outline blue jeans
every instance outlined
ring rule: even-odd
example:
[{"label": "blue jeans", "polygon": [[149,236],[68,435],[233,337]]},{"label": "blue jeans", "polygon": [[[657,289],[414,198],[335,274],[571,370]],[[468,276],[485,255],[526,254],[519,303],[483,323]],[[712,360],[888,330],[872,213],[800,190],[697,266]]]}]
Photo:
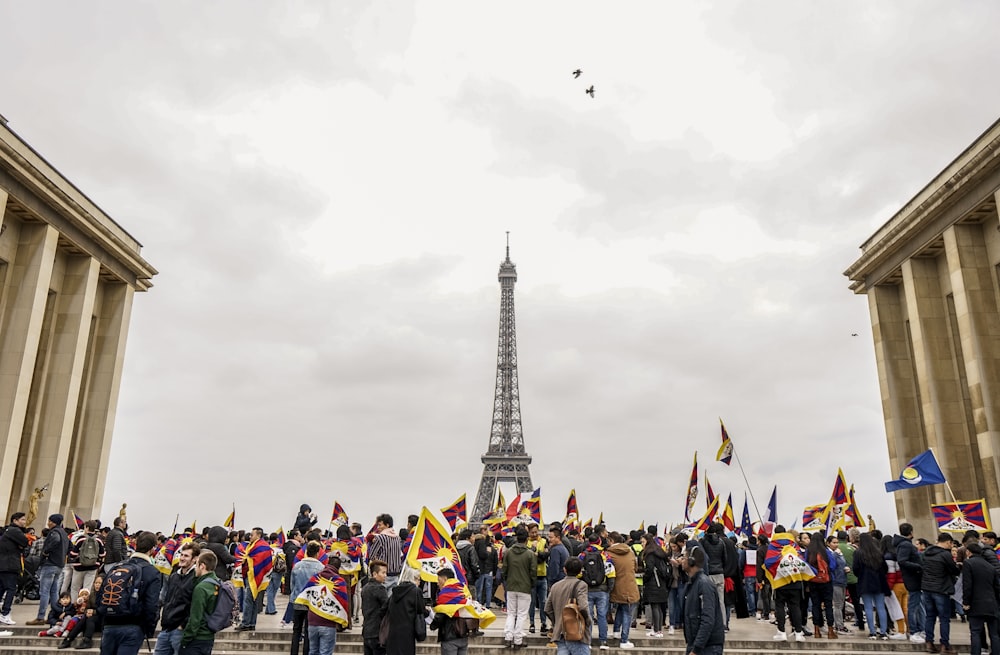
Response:
[{"label": "blue jeans", "polygon": [[590,655],[591,651],[590,645],[588,643],[580,641],[567,641],[563,639],[560,639],[556,642],[557,646],[557,655]]},{"label": "blue jeans", "polygon": [[336,644],[336,628],[331,626],[314,626],[310,625],[308,628],[309,638],[309,655],[332,655]]},{"label": "blue jeans", "polygon": [[747,601],[747,607],[751,618],[755,616],[757,609],[756,576],[748,576],[743,578],[743,582]]},{"label": "blue jeans", "polygon": [[908,604],[908,612],[907,621],[911,635],[923,631],[925,616],[922,604],[922,591],[909,591]]},{"label": "blue jeans", "polygon": [[275,614],[277,610],[275,604],[275,597],[280,588],[281,584],[282,574],[271,571],[268,589],[266,591],[266,597],[265,612],[268,614]]},{"label": "blue jeans", "polygon": [[874,617],[877,611],[879,629],[883,635],[888,633],[888,620],[885,602],[885,596],[878,594],[862,594],[862,600],[870,634],[876,634],[876,625]]},{"label": "blue jeans", "polygon": [[682,622],[682,613],[687,583],[678,583],[677,587],[672,587],[669,592],[669,625],[676,628],[681,626]]},{"label": "blue jeans", "polygon": [[58,608],[59,587],[61,579],[62,568],[55,566],[45,565],[39,568],[39,602],[37,620],[44,620],[46,617],[46,613],[50,608],[54,610]]},{"label": "blue jeans", "polygon": [[493,591],[493,575],[484,573],[477,580],[475,584],[477,600],[487,608],[491,606]]},{"label": "blue jeans", "polygon": [[590,591],[588,594],[588,603],[595,613],[595,622],[597,623],[599,639],[602,643],[607,641],[607,616],[609,604],[609,594],[605,591]]},{"label": "blue jeans", "polygon": [[255,626],[257,617],[257,603],[249,589],[245,589],[242,608],[242,613],[241,626]]},{"label": "blue jeans", "polygon": [[154,648],[154,655],[178,655],[180,650],[183,633],[183,629],[172,629],[174,630],[162,631],[157,636]]},{"label": "blue jeans", "polygon": [[932,592],[922,592],[923,607],[926,613],[924,627],[926,643],[934,643],[934,629],[936,620],[940,617],[940,644],[945,645],[950,644],[950,618],[952,607],[952,598],[944,594]]},{"label": "blue jeans", "polygon": [[537,578],[531,593],[531,603],[529,607],[529,625],[534,628],[535,622],[535,610],[537,606],[542,628],[545,629],[547,619],[544,613],[547,593],[547,578]]},{"label": "blue jeans", "polygon": [[620,642],[628,642],[632,618],[635,612],[635,604],[616,604],[614,627],[615,632],[620,632]]},{"label": "blue jeans", "polygon": [[144,639],[143,630],[137,625],[113,625],[104,627],[100,644],[100,655],[138,655]]}]

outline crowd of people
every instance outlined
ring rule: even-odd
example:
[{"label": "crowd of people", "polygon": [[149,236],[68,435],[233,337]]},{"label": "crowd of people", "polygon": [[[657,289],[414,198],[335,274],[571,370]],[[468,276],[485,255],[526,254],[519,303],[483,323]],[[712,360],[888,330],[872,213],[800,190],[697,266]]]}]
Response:
[{"label": "crowd of people", "polygon": [[[365,655],[414,655],[428,628],[437,633],[443,655],[466,655],[469,639],[481,634],[478,621],[454,610],[453,599],[505,611],[504,642],[509,649],[525,648],[528,634],[540,633],[560,655],[584,655],[595,639],[599,650],[633,648],[632,631],[643,629],[650,639],[682,634],[691,653],[721,654],[732,619],[754,619],[775,624],[774,640],[837,639],[856,630],[874,640],[904,640],[924,644],[927,652],[955,653],[950,637],[951,620],[968,621],[973,655],[988,642],[991,653],[1000,654],[1000,570],[995,533],[968,531],[958,543],[947,532],[937,535],[933,544],[914,536],[912,526],[904,522],[895,536],[853,528],[832,533],[786,531],[782,526],[742,541],[715,522],[702,534],[659,534],[655,526],[622,534],[600,525],[581,531],[573,526],[527,524],[501,530],[460,528],[453,536],[455,561],[438,563],[435,581],[424,579],[406,558],[419,517],[411,514],[405,528],[395,529],[392,515],[380,514],[367,534],[358,522],[322,532],[310,507],[302,504],[291,531],[268,534],[258,527],[246,532],[214,526],[195,534],[130,533],[121,516],[108,529],[94,519],[67,533],[60,514],[52,514],[40,536],[27,526],[24,513],[14,513],[0,540],[0,623],[12,625],[11,604],[30,579],[37,584],[38,615],[26,623],[40,628],[39,634],[60,639],[58,648],[92,649],[95,633],[101,633],[101,654],[133,655],[154,635],[156,655],[203,655],[211,652],[219,629],[255,630],[258,614],[278,614],[277,595],[289,595],[279,626],[290,631],[290,655],[331,655],[339,632],[360,626]],[[320,604],[309,590],[321,588],[341,602]],[[794,577],[781,574],[776,554],[797,566]]]}]

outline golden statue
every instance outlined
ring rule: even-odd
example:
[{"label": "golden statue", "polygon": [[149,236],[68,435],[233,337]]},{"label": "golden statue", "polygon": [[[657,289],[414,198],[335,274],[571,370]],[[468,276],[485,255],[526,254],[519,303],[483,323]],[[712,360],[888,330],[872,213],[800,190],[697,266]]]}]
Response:
[{"label": "golden statue", "polygon": [[28,510],[26,514],[26,525],[30,527],[38,514],[39,505],[39,501],[47,490],[49,485],[47,484],[40,488],[35,488],[28,501]]},{"label": "golden statue", "polygon": [[121,520],[121,526],[123,530],[127,527],[127,518],[126,513],[127,503],[123,503],[119,512],[119,516]]}]

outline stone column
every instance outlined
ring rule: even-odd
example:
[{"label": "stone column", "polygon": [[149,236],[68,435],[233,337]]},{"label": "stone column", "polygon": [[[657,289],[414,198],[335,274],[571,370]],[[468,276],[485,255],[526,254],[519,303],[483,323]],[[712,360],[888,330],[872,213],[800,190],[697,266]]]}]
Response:
[{"label": "stone column", "polygon": [[[978,449],[972,441],[971,430],[967,420],[959,376],[957,359],[950,333],[948,306],[940,284],[939,259],[909,259],[902,264],[903,282],[922,412],[925,435],[952,488],[961,500],[975,498],[982,485],[982,474],[979,465]],[[936,502],[947,502],[952,500],[943,484],[933,487]]]},{"label": "stone column", "polygon": [[72,487],[65,494],[67,504],[95,516],[101,510],[113,429],[120,387],[126,340],[135,290],[127,284],[101,281],[92,356],[87,390],[79,429],[76,462]]},{"label": "stone column", "polygon": [[[902,285],[877,285],[867,293],[868,298],[889,454],[891,474],[896,476],[912,456],[926,450],[927,444],[920,415],[919,399],[906,328]],[[935,529],[929,507],[931,497],[927,486],[894,493],[897,513],[901,520],[910,521],[920,534],[933,534]]]},{"label": "stone column", "polygon": [[44,392],[45,404],[40,417],[36,441],[36,454],[28,464],[26,480],[52,480],[50,492],[40,505],[45,515],[66,510],[64,488],[68,475],[67,467],[74,435],[74,429],[97,289],[100,266],[97,260],[88,256],[67,257],[61,292],[57,300],[54,334],[49,356],[49,363]]},{"label": "stone column", "polygon": [[[0,331],[0,456],[0,500],[3,504],[0,516],[7,517],[10,513],[10,502],[25,416],[57,246],[58,232],[46,224],[20,224],[16,255],[8,271],[11,278],[8,288],[9,296]],[[49,480],[37,482],[42,485]]]},{"label": "stone column", "polygon": [[1000,520],[1000,482],[995,455],[1000,447],[1000,418],[997,395],[1000,391],[1000,323],[993,279],[993,268],[988,257],[982,225],[957,224],[944,231],[945,251],[954,297],[956,320],[961,342],[961,349],[971,408],[985,486],[982,490],[991,509],[992,520]]}]

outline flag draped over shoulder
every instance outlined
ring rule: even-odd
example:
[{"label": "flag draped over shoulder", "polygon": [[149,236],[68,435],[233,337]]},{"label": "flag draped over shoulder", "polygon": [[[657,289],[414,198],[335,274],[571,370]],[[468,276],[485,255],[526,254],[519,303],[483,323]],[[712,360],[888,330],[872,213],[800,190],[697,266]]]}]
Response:
[{"label": "flag draped over shoulder", "polygon": [[[248,544],[245,542],[238,542],[235,546],[233,554],[237,564],[237,572],[238,572],[245,558]],[[242,575],[234,575],[231,580],[232,584],[237,588],[243,588],[243,579]],[[304,557],[305,547],[303,544],[302,553]]]},{"label": "flag draped over shoulder", "polygon": [[691,521],[690,515],[694,508],[698,493],[698,476],[697,451],[695,451],[694,457],[694,461],[689,483],[686,502],[685,513],[685,521]]},{"label": "flag draped over shoulder", "polygon": [[[327,563],[329,555],[326,548],[321,548],[316,558],[319,561],[325,565]],[[296,563],[300,561],[306,557],[307,544],[303,544],[296,554],[294,559]]]},{"label": "flag draped over shoulder", "polygon": [[179,542],[175,538],[170,538],[165,541],[153,558],[153,564],[158,571],[165,575],[169,575],[172,570],[172,564],[176,551],[179,546]]},{"label": "flag draped over shoulder", "polygon": [[330,524],[338,527],[341,525],[346,525],[349,520],[348,515],[346,511],[339,502],[335,501],[331,516]]},{"label": "flag draped over shoulder", "polygon": [[467,521],[466,494],[463,493],[456,501],[449,506],[441,509],[442,514],[453,532],[457,530],[459,526],[466,525]]},{"label": "flag draped over shoulder", "polygon": [[567,506],[566,515],[563,522],[564,528],[572,527],[578,524],[580,519],[575,489],[571,489],[567,502]]},{"label": "flag draped over shoulder", "polygon": [[722,443],[717,453],[717,461],[723,462],[727,466],[731,464],[731,460],[733,456],[734,450],[733,444],[729,436],[721,418],[720,420]]},{"label": "flag draped over shoulder", "polygon": [[920,486],[945,483],[946,479],[931,449],[916,456],[908,462],[896,480],[885,482],[885,488],[887,492],[891,492]]},{"label": "flag draped over shoulder", "polygon": [[734,513],[732,507],[732,497],[730,492],[727,503],[722,513],[721,520],[723,525],[728,532],[736,532],[736,527]]},{"label": "flag draped over shoulder", "polygon": [[790,533],[776,533],[772,538],[768,546],[764,561],[764,568],[766,576],[771,583],[772,589],[778,589],[792,582],[811,580],[815,575],[814,569],[807,563]]},{"label": "flag draped over shoulder", "polygon": [[963,532],[967,530],[986,531],[992,530],[984,498],[973,501],[960,501],[952,503],[932,504],[931,507],[934,518],[939,530],[953,532]]},{"label": "flag draped over shoulder", "polygon": [[439,589],[434,608],[434,612],[444,614],[450,617],[459,616],[459,617],[480,619],[480,628],[485,628],[492,624],[496,618],[495,614],[491,611],[472,599],[467,588],[456,579],[452,579]]},{"label": "flag draped over shoulder", "polygon": [[294,600],[295,604],[306,606],[308,610],[327,620],[332,621],[346,628],[349,624],[349,606],[350,600],[348,584],[343,578],[338,575],[329,580],[317,574],[311,578],[304,589]]},{"label": "flag draped over shoulder", "polygon": [[448,534],[427,508],[423,507],[417,524],[413,531],[413,541],[406,556],[406,564],[419,570],[423,580],[437,582],[437,573],[441,568],[450,567],[455,571],[456,577],[462,586],[467,586],[467,577],[456,549]]},{"label": "flag draped over shoulder", "polygon": [[362,569],[362,547],[363,543],[360,539],[352,537],[345,541],[340,540],[336,540],[331,543],[328,550],[330,554],[338,555],[341,562],[339,569],[340,575],[345,577],[349,585],[354,585],[357,581]]},{"label": "flag draped over shoulder", "polygon": [[249,591],[254,599],[269,585],[269,575],[273,567],[273,551],[269,543],[263,539],[258,539],[248,546],[245,555],[245,561],[247,565],[247,571],[246,578]]},{"label": "flag draped over shoulder", "polygon": [[741,519],[741,524],[738,530],[740,536],[748,538],[753,536],[752,522],[750,516],[747,499],[745,494],[744,506]]}]

